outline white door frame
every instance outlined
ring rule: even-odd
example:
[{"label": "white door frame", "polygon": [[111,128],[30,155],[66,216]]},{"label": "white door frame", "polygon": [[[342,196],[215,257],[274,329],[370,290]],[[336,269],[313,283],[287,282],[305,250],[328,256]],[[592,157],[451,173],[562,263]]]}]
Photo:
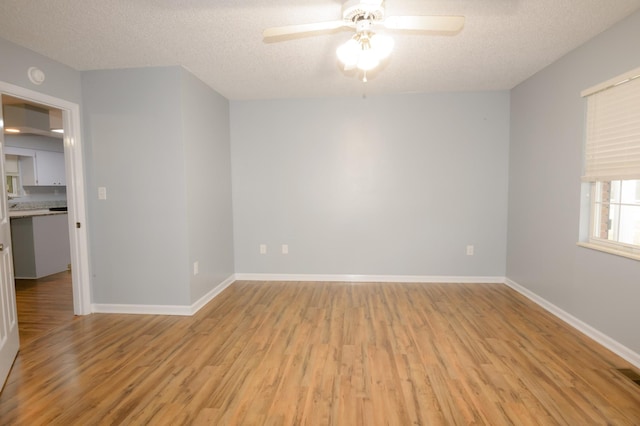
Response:
[{"label": "white door frame", "polygon": [[91,292],[88,250],[85,193],[85,183],[83,161],[83,153],[81,139],[80,112],[79,105],[74,103],[24,88],[0,81],[0,93],[46,105],[63,111],[65,169],[67,186],[67,199],[69,231],[71,254],[74,315],[86,315],[91,313]]}]

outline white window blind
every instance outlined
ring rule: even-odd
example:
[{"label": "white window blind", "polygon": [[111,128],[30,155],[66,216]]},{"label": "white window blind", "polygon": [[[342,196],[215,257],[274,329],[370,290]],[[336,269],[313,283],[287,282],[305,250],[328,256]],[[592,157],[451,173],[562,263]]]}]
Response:
[{"label": "white window blind", "polygon": [[587,115],[584,181],[590,181],[640,179],[640,68],[618,78],[583,92],[583,96],[587,96]]}]

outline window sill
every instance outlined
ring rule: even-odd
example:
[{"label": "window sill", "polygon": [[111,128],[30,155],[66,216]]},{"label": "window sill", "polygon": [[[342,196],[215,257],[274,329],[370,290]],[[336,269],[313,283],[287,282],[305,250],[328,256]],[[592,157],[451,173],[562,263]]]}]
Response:
[{"label": "window sill", "polygon": [[578,242],[577,244],[578,246],[611,254],[624,257],[631,259],[640,261],[640,254],[637,254],[621,250],[617,250],[613,248],[586,242]]}]

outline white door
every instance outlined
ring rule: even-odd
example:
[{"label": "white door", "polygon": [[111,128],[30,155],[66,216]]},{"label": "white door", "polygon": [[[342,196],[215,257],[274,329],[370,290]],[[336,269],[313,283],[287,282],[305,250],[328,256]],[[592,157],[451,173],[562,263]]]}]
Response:
[{"label": "white door", "polygon": [[[17,354],[19,347],[18,327],[12,257],[10,230],[10,220],[8,215],[6,189],[6,182],[4,170],[4,129],[0,126],[0,175],[1,179],[0,208],[0,390],[2,389]],[[0,118],[2,113],[0,102]]]}]

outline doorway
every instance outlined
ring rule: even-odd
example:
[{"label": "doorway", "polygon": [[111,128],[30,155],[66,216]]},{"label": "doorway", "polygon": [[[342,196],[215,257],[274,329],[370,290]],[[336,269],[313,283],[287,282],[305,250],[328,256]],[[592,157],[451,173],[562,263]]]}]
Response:
[{"label": "doorway", "polygon": [[[47,130],[51,133],[52,129],[60,132],[62,144],[62,172],[58,171],[58,178],[51,177],[51,182],[45,182],[54,188],[53,193],[45,195],[40,194],[37,198],[47,197],[51,196],[59,201],[64,198],[67,210],[67,234],[69,245],[69,264],[71,271],[73,302],[73,310],[75,315],[83,315],[91,313],[90,294],[90,284],[87,248],[86,215],[84,175],[82,156],[82,147],[80,135],[80,121],[79,105],[6,83],[0,82],[0,94],[3,100],[8,98],[10,102],[17,102],[54,112],[57,122]],[[6,176],[7,184],[19,186],[21,177],[15,180]],[[3,149],[11,145],[5,140]],[[6,129],[3,139],[7,139]],[[55,137],[46,133],[45,137]],[[63,195],[63,185],[66,189]],[[15,191],[14,187],[10,188]]]},{"label": "doorway", "polygon": [[70,322],[73,317],[73,302],[69,223],[67,214],[66,179],[63,136],[62,110],[7,95],[1,95],[4,141],[4,165],[8,212],[10,221],[14,279],[20,337],[23,344],[61,321],[54,321],[58,315]]}]

